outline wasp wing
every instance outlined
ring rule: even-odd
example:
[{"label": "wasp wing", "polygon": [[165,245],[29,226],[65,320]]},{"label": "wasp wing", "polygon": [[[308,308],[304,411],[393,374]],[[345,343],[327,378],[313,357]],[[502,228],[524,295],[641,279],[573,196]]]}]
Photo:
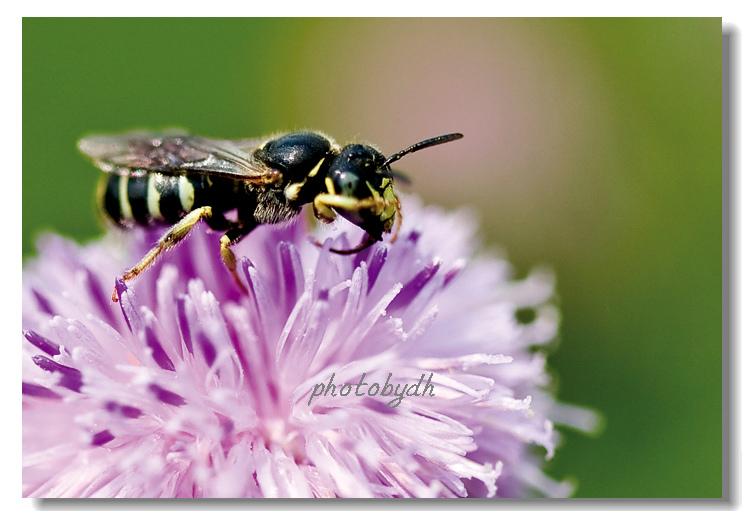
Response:
[{"label": "wasp wing", "polygon": [[252,152],[266,139],[237,140],[212,139],[189,134],[182,131],[172,131],[161,133],[136,131],[115,135],[93,135],[82,139],[78,144],[79,150],[91,159],[95,165],[104,171],[127,175],[151,172],[170,174],[200,173],[248,181],[258,184],[267,184],[279,181],[282,174],[278,171],[270,168],[253,157]]}]

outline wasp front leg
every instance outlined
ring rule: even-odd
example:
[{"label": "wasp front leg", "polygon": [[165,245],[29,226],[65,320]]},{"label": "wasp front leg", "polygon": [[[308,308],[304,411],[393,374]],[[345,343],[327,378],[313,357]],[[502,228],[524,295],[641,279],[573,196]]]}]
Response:
[{"label": "wasp front leg", "polygon": [[357,211],[382,207],[386,203],[378,201],[372,197],[360,199],[333,194],[319,194],[314,198],[313,205],[315,214],[321,221],[329,222],[335,219],[336,215],[332,208],[339,208],[348,211]]},{"label": "wasp front leg", "polygon": [[[123,274],[122,280],[127,281],[133,279],[143,272],[147,267],[154,263],[156,259],[162,252],[172,248],[182,241],[194,225],[199,221],[203,219],[209,219],[212,214],[212,208],[209,206],[204,206],[189,213],[163,235],[154,248],[149,251],[135,266]],[[118,302],[118,294],[115,287],[112,296],[112,301]]]},{"label": "wasp front leg", "polygon": [[[335,219],[337,214],[335,209],[347,212],[351,211],[356,212],[367,210],[372,211],[374,215],[378,215],[379,210],[383,212],[386,204],[383,200],[378,197],[369,197],[361,199],[329,193],[324,193],[316,196],[313,202],[315,216],[322,221],[326,222],[330,222]],[[381,231],[380,229],[378,235],[371,236],[362,221],[353,222],[365,229],[364,238],[359,245],[351,249],[342,250],[331,248],[330,251],[337,254],[348,255],[359,252],[369,247],[380,239]],[[319,246],[320,242],[314,242]]]}]

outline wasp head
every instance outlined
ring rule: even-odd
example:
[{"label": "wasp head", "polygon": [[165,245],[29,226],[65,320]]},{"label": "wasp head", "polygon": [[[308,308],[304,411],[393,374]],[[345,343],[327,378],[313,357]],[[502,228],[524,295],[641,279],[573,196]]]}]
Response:
[{"label": "wasp head", "polygon": [[367,233],[366,240],[357,247],[349,250],[330,250],[337,253],[346,254],[355,253],[382,239],[382,233],[390,233],[396,217],[401,214],[399,201],[394,192],[393,179],[395,175],[400,176],[390,169],[390,164],[409,154],[419,150],[462,138],[462,134],[455,133],[436,137],[419,142],[386,158],[370,145],[350,144],[342,148],[330,165],[325,178],[327,193],[320,193],[314,200],[315,212],[318,218],[330,221],[336,213],[362,228]]},{"label": "wasp head", "polygon": [[342,197],[343,205],[336,204],[332,207],[337,213],[361,228],[374,240],[381,241],[382,234],[391,232],[399,202],[394,192],[392,174],[383,155],[369,145],[351,144],[343,147],[328,169],[327,178],[331,183],[334,193]]}]

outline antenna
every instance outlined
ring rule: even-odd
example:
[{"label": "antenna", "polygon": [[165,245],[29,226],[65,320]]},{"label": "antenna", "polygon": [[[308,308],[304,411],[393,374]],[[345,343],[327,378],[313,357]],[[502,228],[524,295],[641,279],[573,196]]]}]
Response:
[{"label": "antenna", "polygon": [[459,133],[452,133],[454,134],[443,135],[419,142],[391,156],[382,164],[381,168],[385,167],[398,160],[404,156],[422,149],[445,143],[463,138],[463,135]]}]

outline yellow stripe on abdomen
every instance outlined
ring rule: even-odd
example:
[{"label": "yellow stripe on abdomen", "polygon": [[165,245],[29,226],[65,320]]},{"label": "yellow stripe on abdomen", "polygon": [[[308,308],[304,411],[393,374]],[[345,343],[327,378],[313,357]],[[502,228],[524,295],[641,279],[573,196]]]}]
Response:
[{"label": "yellow stripe on abdomen", "polygon": [[121,215],[122,219],[128,222],[130,222],[134,220],[133,214],[131,208],[128,196],[128,187],[129,175],[122,175],[119,180],[119,199]]},{"label": "yellow stripe on abdomen", "polygon": [[155,175],[150,175],[148,179],[147,188],[147,208],[150,216],[154,219],[159,220],[163,219],[159,206],[160,194],[156,187],[156,181],[159,176]]},{"label": "yellow stripe on abdomen", "polygon": [[195,190],[193,185],[185,175],[180,175],[178,183],[178,190],[180,202],[183,211],[187,213],[190,212],[194,204],[195,198]]}]

